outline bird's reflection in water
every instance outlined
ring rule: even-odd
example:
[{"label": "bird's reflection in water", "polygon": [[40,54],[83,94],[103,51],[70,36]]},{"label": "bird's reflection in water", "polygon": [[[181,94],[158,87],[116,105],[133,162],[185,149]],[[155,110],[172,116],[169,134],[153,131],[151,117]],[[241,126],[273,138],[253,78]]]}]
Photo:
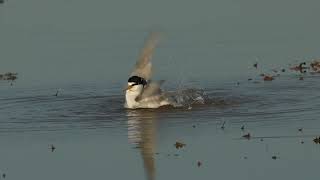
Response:
[{"label": "bird's reflection in water", "polygon": [[128,110],[127,114],[128,120],[128,136],[129,142],[134,144],[140,149],[144,164],[146,175],[148,180],[155,180],[155,172],[156,170],[155,165],[155,161],[154,156],[156,148],[156,129],[155,125],[156,119],[156,112],[152,110],[143,110]]}]

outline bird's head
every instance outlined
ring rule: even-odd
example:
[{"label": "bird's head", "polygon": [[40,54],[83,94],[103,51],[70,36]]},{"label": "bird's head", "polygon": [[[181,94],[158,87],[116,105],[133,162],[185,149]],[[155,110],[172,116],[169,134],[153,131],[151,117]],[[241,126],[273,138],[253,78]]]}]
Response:
[{"label": "bird's head", "polygon": [[133,76],[128,79],[128,85],[126,89],[125,87],[126,94],[133,94],[140,95],[142,93],[143,89],[143,88],[147,83],[147,82],[144,78],[137,76]]}]

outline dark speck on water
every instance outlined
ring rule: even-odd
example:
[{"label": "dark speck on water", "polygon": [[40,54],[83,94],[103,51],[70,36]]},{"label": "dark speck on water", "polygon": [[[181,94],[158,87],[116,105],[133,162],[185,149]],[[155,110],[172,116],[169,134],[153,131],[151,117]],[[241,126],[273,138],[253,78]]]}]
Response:
[{"label": "dark speck on water", "polygon": [[199,168],[202,164],[202,162],[200,161],[199,162],[198,160],[197,165]]},{"label": "dark speck on water", "polygon": [[251,137],[250,133],[248,133],[242,136],[242,137],[249,140]]},{"label": "dark speck on water", "polygon": [[313,140],[315,144],[320,144],[320,136],[313,139]]},{"label": "dark speck on water", "polygon": [[243,130],[244,132],[245,127],[243,124],[241,127],[242,132]]},{"label": "dark speck on water", "polygon": [[179,142],[177,142],[173,145],[177,148],[175,149],[180,149],[186,146],[186,144]]},{"label": "dark speck on water", "polygon": [[226,121],[224,121],[221,127],[222,131],[223,130],[225,129],[225,125]]},{"label": "dark speck on water", "polygon": [[276,156],[272,156],[273,161],[274,160],[278,159],[278,157]]},{"label": "dark speck on water", "polygon": [[51,152],[54,152],[56,148],[55,146],[51,144],[50,146]]}]

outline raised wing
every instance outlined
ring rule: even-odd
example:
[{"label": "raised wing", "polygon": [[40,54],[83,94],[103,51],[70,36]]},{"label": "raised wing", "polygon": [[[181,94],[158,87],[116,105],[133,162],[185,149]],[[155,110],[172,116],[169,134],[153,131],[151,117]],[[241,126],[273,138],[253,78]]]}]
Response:
[{"label": "raised wing", "polygon": [[151,79],[152,73],[152,65],[151,60],[155,47],[159,40],[159,33],[156,33],[154,32],[150,34],[147,40],[143,49],[142,50],[139,58],[131,75],[132,76],[138,76],[143,78],[148,81],[149,80]]}]

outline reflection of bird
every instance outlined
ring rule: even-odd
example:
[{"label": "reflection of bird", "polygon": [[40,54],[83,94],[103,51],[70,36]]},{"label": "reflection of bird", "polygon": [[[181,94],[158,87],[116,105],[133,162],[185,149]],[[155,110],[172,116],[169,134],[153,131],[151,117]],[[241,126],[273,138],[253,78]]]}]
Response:
[{"label": "reflection of bird", "polygon": [[128,80],[128,86],[125,90],[126,95],[126,100],[125,107],[133,109],[136,108],[157,108],[164,105],[169,105],[170,103],[168,99],[165,95],[161,90],[160,87],[163,81],[159,82],[151,81],[152,71],[152,67],[151,60],[154,50],[159,38],[159,34],[153,32],[148,39],[141,53],[140,58],[137,62],[135,68],[131,74],[131,76]]},{"label": "reflection of bird", "polygon": [[156,129],[155,125],[156,117],[156,112],[152,111],[144,110],[129,110],[127,115],[128,119],[128,136],[129,142],[133,143],[138,146],[139,150],[140,150],[143,161],[144,166],[146,175],[148,180],[154,180],[156,171],[155,161],[154,154],[156,154]]}]

